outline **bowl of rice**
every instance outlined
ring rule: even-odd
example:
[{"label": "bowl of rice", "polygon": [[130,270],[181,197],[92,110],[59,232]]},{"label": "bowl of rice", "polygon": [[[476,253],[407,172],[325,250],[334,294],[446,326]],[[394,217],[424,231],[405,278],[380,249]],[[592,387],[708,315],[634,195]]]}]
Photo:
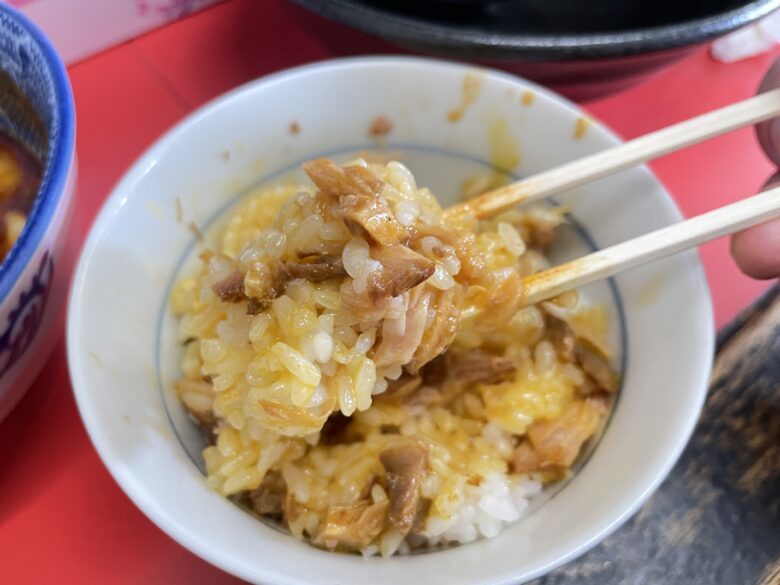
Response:
[{"label": "bowl of rice", "polygon": [[235,90],[191,115],[147,151],[116,187],[91,231],[74,280],[69,306],[68,349],[73,387],[82,417],[102,460],[131,499],[162,529],[199,556],[254,583],[394,583],[422,579],[435,583],[517,583],[536,578],[588,550],[633,514],[670,471],[691,433],[703,401],[712,359],[713,327],[709,295],[696,253],[686,253],[535,305],[523,304],[523,276],[680,219],[678,208],[647,168],[637,168],[562,195],[542,205],[518,208],[486,220],[449,217],[446,207],[491,188],[619,143],[619,139],[572,104],[541,87],[504,73],[426,59],[374,57],[320,63],[276,74]]}]

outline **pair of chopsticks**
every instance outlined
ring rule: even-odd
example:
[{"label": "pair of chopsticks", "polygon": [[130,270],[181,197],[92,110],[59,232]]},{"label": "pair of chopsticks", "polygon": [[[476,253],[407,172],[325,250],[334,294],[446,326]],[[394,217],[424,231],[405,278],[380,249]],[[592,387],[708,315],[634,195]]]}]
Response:
[{"label": "pair of chopsticks", "polygon": [[[528,203],[609,175],[719,135],[778,116],[780,112],[780,88],[648,134],[628,142],[491,191],[446,209],[445,218],[453,219],[467,215],[485,218],[520,204]],[[780,188],[775,188],[746,199],[590,254],[564,264],[528,276],[524,280],[525,303],[530,304],[554,297],[566,291],[618,273],[780,216]]]}]

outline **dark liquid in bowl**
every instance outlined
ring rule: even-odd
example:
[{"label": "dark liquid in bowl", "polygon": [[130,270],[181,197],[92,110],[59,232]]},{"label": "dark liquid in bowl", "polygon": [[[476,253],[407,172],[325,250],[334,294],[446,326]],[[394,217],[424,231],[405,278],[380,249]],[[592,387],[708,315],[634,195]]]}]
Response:
[{"label": "dark liquid in bowl", "polygon": [[364,4],[434,23],[441,23],[475,29],[485,29],[490,31],[532,35],[614,33],[683,23],[744,7],[749,2],[745,0],[692,0],[685,2],[674,0],[658,0],[652,3],[626,2],[622,0],[602,0],[598,2],[589,2],[581,0],[426,0],[422,2],[408,3],[383,0],[364,0]]},{"label": "dark liquid in bowl", "polygon": [[5,134],[0,133],[0,263],[3,260],[15,242],[23,225],[32,207],[40,184],[42,173],[42,166],[40,161],[25,147],[15,139]]}]

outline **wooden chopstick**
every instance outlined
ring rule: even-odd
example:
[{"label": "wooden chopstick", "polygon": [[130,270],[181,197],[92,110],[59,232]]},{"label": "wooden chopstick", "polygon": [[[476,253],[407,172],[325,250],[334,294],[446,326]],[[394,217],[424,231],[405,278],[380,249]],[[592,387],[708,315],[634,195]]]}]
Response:
[{"label": "wooden chopstick", "polygon": [[533,201],[615,173],[638,164],[733,130],[780,115],[780,89],[776,89],[748,99],[659,130],[606,150],[571,162],[481,195],[448,208],[444,216],[451,219],[466,215],[473,215],[479,218],[487,217],[522,203]]},{"label": "wooden chopstick", "polygon": [[556,296],[564,292],[669,255],[776,217],[780,217],[780,186],[738,202],[652,232],[560,265],[528,276],[523,279],[524,304],[533,304]]}]

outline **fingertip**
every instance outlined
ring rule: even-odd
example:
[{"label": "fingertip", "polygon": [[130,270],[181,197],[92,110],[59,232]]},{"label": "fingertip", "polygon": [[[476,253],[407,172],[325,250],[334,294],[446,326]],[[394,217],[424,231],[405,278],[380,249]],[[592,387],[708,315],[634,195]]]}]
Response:
[{"label": "fingertip", "polygon": [[757,93],[762,93],[777,88],[780,83],[780,58],[777,58],[767,71],[758,87]]},{"label": "fingertip", "polygon": [[780,218],[745,230],[733,235],[731,241],[731,254],[741,271],[752,278],[759,279],[770,279],[780,276]]},{"label": "fingertip", "polygon": [[[775,118],[756,125],[756,134],[759,142],[768,157],[778,166],[780,166],[780,118]],[[762,93],[780,87],[780,58],[773,63],[761,83],[758,89],[758,93]]]},{"label": "fingertip", "polygon": [[759,143],[766,156],[777,166],[780,167],[780,118],[776,118],[766,121],[756,126],[756,135]]}]

